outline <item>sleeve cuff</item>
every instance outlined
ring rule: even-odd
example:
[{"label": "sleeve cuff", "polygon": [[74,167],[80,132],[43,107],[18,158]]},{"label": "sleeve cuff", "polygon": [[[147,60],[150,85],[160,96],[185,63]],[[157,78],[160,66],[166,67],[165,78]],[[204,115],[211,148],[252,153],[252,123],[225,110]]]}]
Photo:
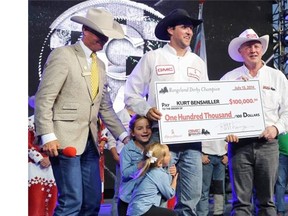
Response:
[{"label": "sleeve cuff", "polygon": [[46,134],[41,136],[42,144],[43,145],[51,141],[56,140],[57,140],[57,139],[54,133],[48,133],[50,134]]},{"label": "sleeve cuff", "polygon": [[127,132],[126,131],[124,132],[119,136],[119,139],[122,143],[124,139],[128,136],[129,136]]}]

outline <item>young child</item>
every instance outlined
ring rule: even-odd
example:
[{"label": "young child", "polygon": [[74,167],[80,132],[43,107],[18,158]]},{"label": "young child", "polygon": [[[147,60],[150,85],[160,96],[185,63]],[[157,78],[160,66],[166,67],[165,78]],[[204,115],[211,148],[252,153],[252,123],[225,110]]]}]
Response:
[{"label": "young child", "polygon": [[[114,194],[112,202],[110,215],[113,216],[118,216],[117,207],[117,205],[119,197],[119,189],[121,180],[120,163],[120,155],[122,148],[123,150],[124,144],[119,140],[115,140],[111,133],[109,132],[108,131],[108,136],[107,147],[110,151],[114,160],[116,165],[115,169]],[[127,131],[128,134],[129,132],[129,123],[133,115],[135,115],[134,111],[126,107],[123,108],[123,109],[118,112],[117,111],[117,115],[121,121],[123,125]]]},{"label": "young child", "polygon": [[170,216],[174,216],[178,214],[170,209],[160,207],[161,199],[163,196],[167,200],[171,198],[175,195],[175,190],[177,182],[178,174],[177,172],[174,177],[171,176],[164,167],[168,167],[171,157],[168,146],[163,144],[157,143],[153,143],[145,146],[144,157],[144,162],[143,167],[138,173],[137,177],[142,177],[135,187],[132,194],[131,201],[128,206],[127,215],[132,216],[139,216],[143,215],[148,216],[157,216],[161,215]]},{"label": "young child", "polygon": [[117,207],[118,212],[118,216],[127,216],[127,211],[128,205],[131,200],[132,191],[135,185],[141,178],[134,179],[134,177],[137,172],[142,166],[143,160],[142,162],[144,147],[149,143],[152,132],[151,127],[151,122],[147,118],[147,117],[136,114],[131,119],[129,123],[130,135],[131,139],[123,148],[120,154],[120,169],[122,178],[119,189],[119,198]]}]

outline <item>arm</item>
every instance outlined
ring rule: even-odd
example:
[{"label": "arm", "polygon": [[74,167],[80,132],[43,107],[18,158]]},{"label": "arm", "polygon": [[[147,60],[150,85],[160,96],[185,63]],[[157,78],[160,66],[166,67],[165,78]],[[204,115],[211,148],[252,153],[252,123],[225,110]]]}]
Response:
[{"label": "arm", "polygon": [[177,173],[177,169],[174,163],[170,168],[169,166],[169,172],[171,176],[175,176]]},{"label": "arm", "polygon": [[67,77],[68,71],[67,62],[70,62],[66,59],[66,55],[63,49],[56,49],[51,52],[45,64],[44,71],[42,75],[38,90],[35,96],[35,102],[36,100],[35,109],[35,120],[36,130],[37,136],[41,136],[42,142],[44,145],[42,150],[47,151],[47,154],[51,156],[57,156],[58,154],[57,150],[60,145],[54,133],[54,128],[52,119],[53,117],[53,109],[54,103]]},{"label": "arm", "polygon": [[128,108],[141,115],[142,115],[146,116],[147,113],[151,107],[146,101],[145,98],[146,96],[149,92],[149,88],[151,77],[152,69],[151,71],[150,64],[150,58],[146,53],[140,60],[132,72],[129,76],[125,84],[124,99],[124,101]]},{"label": "arm", "polygon": [[49,157],[45,157],[40,161],[40,165],[42,168],[46,168],[50,166],[50,162]]},{"label": "arm", "polygon": [[138,169],[138,161],[133,160],[133,158],[128,148],[125,146],[122,150],[120,154],[120,168],[122,177],[125,181],[130,180]]},{"label": "arm", "polygon": [[110,150],[111,153],[113,158],[117,164],[120,164],[120,159],[116,149],[116,147],[112,147]]},{"label": "arm", "polygon": [[53,120],[52,122],[53,114],[53,109],[54,103],[59,94],[66,79],[68,74],[68,67],[66,66],[69,61],[66,57],[66,53],[61,49],[56,49],[51,52],[45,64],[44,71],[42,75],[41,80],[39,87],[35,96],[35,120],[36,130],[37,136],[41,136],[45,134],[54,133]]},{"label": "arm", "polygon": [[162,195],[162,196],[166,198],[167,200],[171,198],[175,195],[175,191],[177,184],[178,173],[173,177],[171,182],[171,175],[165,171],[163,170],[159,172],[154,172],[152,179],[155,179],[155,183],[157,186],[159,191]]},{"label": "arm", "polygon": [[[267,139],[275,138],[278,135],[287,131],[288,129],[288,99],[287,101],[288,95],[288,81],[284,74],[278,71],[277,76],[278,74],[276,88],[277,90],[275,91],[276,97],[278,98],[276,106],[277,105],[279,107],[276,107],[275,112],[278,112],[278,116],[279,116],[275,122],[270,126],[266,128],[262,135]],[[267,103],[271,104],[271,103],[270,99]]]},{"label": "arm", "polygon": [[172,177],[172,181],[171,186],[174,190],[176,190],[178,175],[178,173],[176,173],[176,175]]},{"label": "arm", "polygon": [[113,108],[113,104],[111,100],[109,92],[107,90],[107,80],[105,86],[104,84],[103,95],[102,100],[101,100],[99,112],[100,116],[104,123],[106,127],[110,132],[116,140],[119,139],[123,142],[128,142],[128,134],[125,129],[119,118],[115,112]]}]

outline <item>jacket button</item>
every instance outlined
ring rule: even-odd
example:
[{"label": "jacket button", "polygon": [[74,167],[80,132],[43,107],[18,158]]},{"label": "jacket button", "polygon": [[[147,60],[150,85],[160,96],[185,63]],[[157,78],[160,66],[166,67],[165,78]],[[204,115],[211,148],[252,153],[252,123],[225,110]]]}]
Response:
[{"label": "jacket button", "polygon": [[94,103],[92,103],[91,106],[94,106]]}]

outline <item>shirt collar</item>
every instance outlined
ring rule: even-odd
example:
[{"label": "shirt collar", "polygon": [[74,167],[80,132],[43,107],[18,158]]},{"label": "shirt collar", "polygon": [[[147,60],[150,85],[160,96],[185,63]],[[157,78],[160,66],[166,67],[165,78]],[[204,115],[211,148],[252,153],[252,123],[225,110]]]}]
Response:
[{"label": "shirt collar", "polygon": [[80,41],[80,45],[82,48],[84,52],[87,59],[89,59],[92,52],[84,43],[81,39]]},{"label": "shirt collar", "polygon": [[[172,54],[177,55],[177,53],[175,49],[176,48],[174,48],[168,43],[163,47],[167,47],[165,48]],[[184,56],[187,55],[188,52],[191,52],[191,48],[189,47],[187,47],[186,50],[186,52]]]},{"label": "shirt collar", "polygon": [[245,65],[244,63],[243,66],[242,65],[245,74],[248,78],[249,76],[249,79],[251,79],[255,78],[253,79],[257,78],[255,79],[259,78],[260,73],[262,69],[263,68],[267,65],[266,64],[262,59],[262,62],[263,66],[259,69],[256,76],[254,77],[251,76],[249,72],[249,70]]}]

